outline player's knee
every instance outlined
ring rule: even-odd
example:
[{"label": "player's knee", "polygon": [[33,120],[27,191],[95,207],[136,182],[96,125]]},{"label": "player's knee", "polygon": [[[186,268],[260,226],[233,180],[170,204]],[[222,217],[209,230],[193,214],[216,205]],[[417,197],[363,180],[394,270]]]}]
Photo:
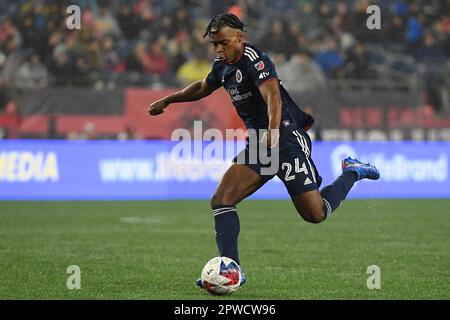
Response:
[{"label": "player's knee", "polygon": [[324,217],[318,216],[312,216],[307,220],[306,221],[313,224],[318,224],[324,221]]},{"label": "player's knee", "polygon": [[214,208],[221,205],[226,205],[235,206],[237,201],[236,196],[230,191],[220,191],[220,192],[213,193],[215,194],[211,197],[211,207]]},{"label": "player's knee", "polygon": [[325,213],[322,211],[324,210],[318,210],[314,211],[307,211],[309,212],[300,213],[300,214],[306,222],[308,222],[314,224],[318,224],[324,221],[325,219]]}]

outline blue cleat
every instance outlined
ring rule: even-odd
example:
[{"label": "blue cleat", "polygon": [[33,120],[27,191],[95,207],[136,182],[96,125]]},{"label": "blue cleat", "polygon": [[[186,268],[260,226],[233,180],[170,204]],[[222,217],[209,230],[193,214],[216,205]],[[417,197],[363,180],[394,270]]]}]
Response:
[{"label": "blue cleat", "polygon": [[376,167],[369,164],[366,164],[361,162],[356,159],[353,159],[349,157],[343,160],[342,161],[342,170],[343,172],[347,172],[351,171],[357,173],[358,179],[356,180],[360,180],[365,178],[373,180],[376,180],[380,178],[380,174]]},{"label": "blue cleat", "polygon": [[246,277],[244,273],[242,271],[242,277],[240,286],[242,286],[246,284]]}]

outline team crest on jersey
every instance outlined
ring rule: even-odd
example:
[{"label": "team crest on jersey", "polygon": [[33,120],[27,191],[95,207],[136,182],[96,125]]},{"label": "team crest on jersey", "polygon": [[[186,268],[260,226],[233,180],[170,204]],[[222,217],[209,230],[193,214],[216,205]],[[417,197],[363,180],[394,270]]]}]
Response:
[{"label": "team crest on jersey", "polygon": [[243,82],[242,81],[242,74],[240,70],[238,69],[236,72],[236,81],[239,83]]},{"label": "team crest on jersey", "polygon": [[265,67],[265,65],[263,61],[260,61],[253,66],[259,71],[263,70]]}]

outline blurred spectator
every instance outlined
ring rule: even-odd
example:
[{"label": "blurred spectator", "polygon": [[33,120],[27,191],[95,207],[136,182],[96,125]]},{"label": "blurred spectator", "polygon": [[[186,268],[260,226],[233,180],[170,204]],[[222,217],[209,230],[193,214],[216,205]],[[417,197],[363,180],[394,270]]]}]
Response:
[{"label": "blurred spectator", "polygon": [[106,7],[101,7],[98,16],[95,17],[95,25],[97,32],[101,35],[107,35],[112,36],[117,38],[120,37],[121,33],[117,20],[110,10]]},{"label": "blurred spectator", "polygon": [[403,16],[401,17],[408,15],[410,9],[407,3],[403,0],[394,0],[392,4],[391,5],[391,10],[394,14],[398,16]]},{"label": "blurred spectator", "polygon": [[189,34],[192,34],[193,29],[193,25],[188,11],[185,7],[181,7],[176,10],[175,14],[176,24],[179,31],[181,31],[185,32]]},{"label": "blurred spectator", "polygon": [[144,71],[144,63],[146,59],[145,44],[141,42],[139,42],[135,47],[133,51],[128,57],[125,64],[126,70],[129,71],[141,73],[145,72]]},{"label": "blurred spectator", "polygon": [[154,9],[150,0],[137,0],[135,3],[134,8],[134,12],[140,16],[144,23],[150,23],[157,19],[157,18],[155,14]]},{"label": "blurred spectator", "polygon": [[[443,18],[442,19],[442,20],[438,22],[437,31],[438,34],[442,42],[442,47],[446,54],[447,58],[450,58],[450,12],[449,12],[448,16]],[[450,7],[449,10],[450,11]]]},{"label": "blurred spectator", "polygon": [[36,33],[35,29],[33,27],[33,17],[31,14],[27,14],[22,17],[19,23],[19,27],[21,36],[22,36],[23,46],[27,48],[34,47],[35,43],[34,44],[35,40]]},{"label": "blurred spectator", "polygon": [[16,26],[14,25],[12,20],[8,17],[3,20],[5,21],[0,22],[0,44],[6,44],[7,47],[10,42],[9,46],[13,46],[16,48],[20,47],[22,44],[22,38]]},{"label": "blurred spectator", "polygon": [[440,44],[436,43],[435,37],[430,33],[426,34],[422,43],[415,53],[415,57],[418,62],[423,62],[426,60],[430,61],[433,60],[438,63],[444,64],[445,62],[446,55]]},{"label": "blurred spectator", "polygon": [[442,107],[442,103],[440,93],[440,87],[444,84],[445,78],[448,74],[444,68],[446,56],[444,51],[440,45],[436,42],[435,37],[429,33],[424,36],[424,40],[420,47],[417,49],[415,57],[419,64],[419,68],[422,80],[423,80],[426,94],[427,103],[433,107],[437,111],[441,111]]},{"label": "blurred spectator", "polygon": [[351,34],[355,27],[357,28],[358,27],[354,25],[355,23],[353,15],[349,12],[348,5],[346,1],[339,1],[337,4],[337,15],[341,17],[342,30]]},{"label": "blurred spectator", "polygon": [[366,27],[367,20],[368,16],[366,12],[369,5],[369,1],[365,0],[355,0],[354,3],[354,11],[352,14],[353,21],[352,28],[350,31],[355,37],[359,41],[373,41],[374,34],[379,34],[378,31],[373,32]]},{"label": "blurred spectator", "polygon": [[291,23],[288,25],[288,29],[285,38],[286,36],[286,42],[285,49],[286,51],[282,53],[285,54],[287,59],[288,59],[293,55],[298,52],[301,47],[299,49],[298,42],[302,35],[300,29],[299,25],[296,23]]},{"label": "blurred spectator", "polygon": [[198,80],[204,79],[208,75],[211,70],[211,66],[210,62],[206,58],[206,54],[203,53],[204,49],[202,48],[197,48],[193,50],[193,58],[182,65],[180,67],[177,72],[176,76],[181,85],[186,85]]},{"label": "blurred spectator", "polygon": [[7,102],[8,100],[5,86],[3,85],[2,84],[0,79],[0,114],[4,112],[6,108]]},{"label": "blurred spectator", "polygon": [[316,11],[313,6],[312,1],[303,1],[300,5],[299,20],[300,28],[303,30],[307,30],[310,32],[315,33],[320,28],[321,22]]},{"label": "blurred spectator", "polygon": [[302,51],[292,56],[290,60],[281,66],[278,70],[279,77],[281,78],[285,87],[289,90],[295,90],[304,91],[318,89],[322,88],[326,86],[326,81],[325,74],[317,63],[311,58],[309,53],[305,51]]},{"label": "blurred spectator", "polygon": [[370,69],[368,53],[365,46],[363,42],[358,42],[350,51],[348,54],[346,64],[345,66],[346,78],[355,79],[371,79],[375,77],[375,73]]},{"label": "blurred spectator", "polygon": [[95,126],[92,122],[88,122],[86,123],[85,124],[83,130],[81,133],[79,133],[77,138],[81,140],[91,140],[95,139],[97,135],[95,131]]},{"label": "blurred spectator", "polygon": [[75,131],[72,131],[68,133],[66,137],[67,140],[79,140],[80,138],[79,133]]},{"label": "blurred spectator", "polygon": [[408,44],[410,48],[415,48],[415,46],[419,43],[422,38],[423,30],[423,26],[421,20],[416,16],[412,16],[408,18],[407,23],[407,27],[405,36],[405,40],[406,44]]},{"label": "blurred spectator", "polygon": [[230,9],[229,7],[228,12],[233,14],[237,16],[239,19],[243,20],[243,12],[241,6],[235,4],[235,5],[230,6]]},{"label": "blurred spectator", "polygon": [[42,64],[37,54],[34,54],[28,59],[19,67],[15,76],[14,83],[18,88],[25,89],[38,89],[47,87],[49,81],[48,76],[48,71],[46,67]]},{"label": "blurred spectator", "polygon": [[169,62],[165,53],[164,50],[166,40],[162,37],[160,37],[150,45],[150,49],[147,54],[147,57],[145,65],[145,71],[152,74],[156,74],[160,76],[164,75],[168,72]]},{"label": "blurred spectator", "polygon": [[136,127],[135,126],[131,124],[127,124],[124,130],[118,133],[116,138],[118,139],[116,140],[137,140],[142,139],[141,135],[136,131]]},{"label": "blurred spectator", "polygon": [[389,42],[396,43],[401,43],[405,37],[405,27],[404,22],[401,16],[396,16],[392,17],[389,25],[386,32],[386,38]]},{"label": "blurred spectator", "polygon": [[286,56],[285,54],[281,53],[273,53],[271,56],[271,58],[273,62],[278,69],[278,66],[282,66],[287,61]]},{"label": "blurred spectator", "polygon": [[138,35],[143,25],[143,23],[138,15],[136,15],[131,6],[132,5],[125,3],[121,8],[117,18],[122,33],[126,39],[135,39]]},{"label": "blurred spectator", "polygon": [[342,72],[342,68],[344,65],[344,61],[343,57],[339,51],[338,52],[337,43],[334,38],[329,38],[318,52],[316,56],[316,61],[322,68],[327,76],[331,78],[338,78]]},{"label": "blurred spectator", "polygon": [[69,86],[71,83],[71,78],[75,72],[75,67],[71,60],[71,58],[66,51],[61,50],[55,54],[50,65],[51,66],[50,70],[55,76],[55,80],[54,82],[56,86]]},{"label": "blurred spectator", "polygon": [[321,22],[324,23],[325,23],[331,19],[334,15],[333,10],[332,12],[330,4],[325,1],[318,3],[318,16]]},{"label": "blurred spectator", "polygon": [[273,22],[273,23],[268,31],[263,36],[258,45],[262,49],[267,52],[274,53],[278,53],[286,55],[288,50],[287,48],[288,46],[287,39],[284,26],[282,21],[277,20]]},{"label": "blurred spectator", "polygon": [[101,44],[101,50],[103,53],[101,56],[101,65],[103,70],[108,74],[115,73],[123,71],[124,67],[121,62],[119,55],[114,47],[114,41],[112,37],[106,37]]}]

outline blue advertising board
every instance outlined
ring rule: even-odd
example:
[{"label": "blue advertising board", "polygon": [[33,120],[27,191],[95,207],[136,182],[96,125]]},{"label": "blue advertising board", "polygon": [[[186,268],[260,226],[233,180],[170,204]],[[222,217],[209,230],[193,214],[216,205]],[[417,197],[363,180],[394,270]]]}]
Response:
[{"label": "blue advertising board", "polygon": [[[222,175],[229,166],[237,151],[243,148],[243,142],[225,142],[223,151],[211,150],[212,143],[201,143],[198,149],[194,144],[191,149],[180,152],[180,143],[170,141],[73,141],[51,140],[5,140],[0,142],[0,200],[115,200],[176,199],[208,199],[214,191]],[[376,165],[382,175],[379,181],[359,181],[349,194],[349,198],[450,198],[450,182],[449,171],[450,143],[440,142],[313,142],[312,157],[323,179],[322,187],[330,183],[341,173],[340,161],[348,155]],[[289,197],[281,180],[276,177],[251,196],[255,199],[288,199]],[[180,156],[190,152],[193,158],[188,161]]]}]

